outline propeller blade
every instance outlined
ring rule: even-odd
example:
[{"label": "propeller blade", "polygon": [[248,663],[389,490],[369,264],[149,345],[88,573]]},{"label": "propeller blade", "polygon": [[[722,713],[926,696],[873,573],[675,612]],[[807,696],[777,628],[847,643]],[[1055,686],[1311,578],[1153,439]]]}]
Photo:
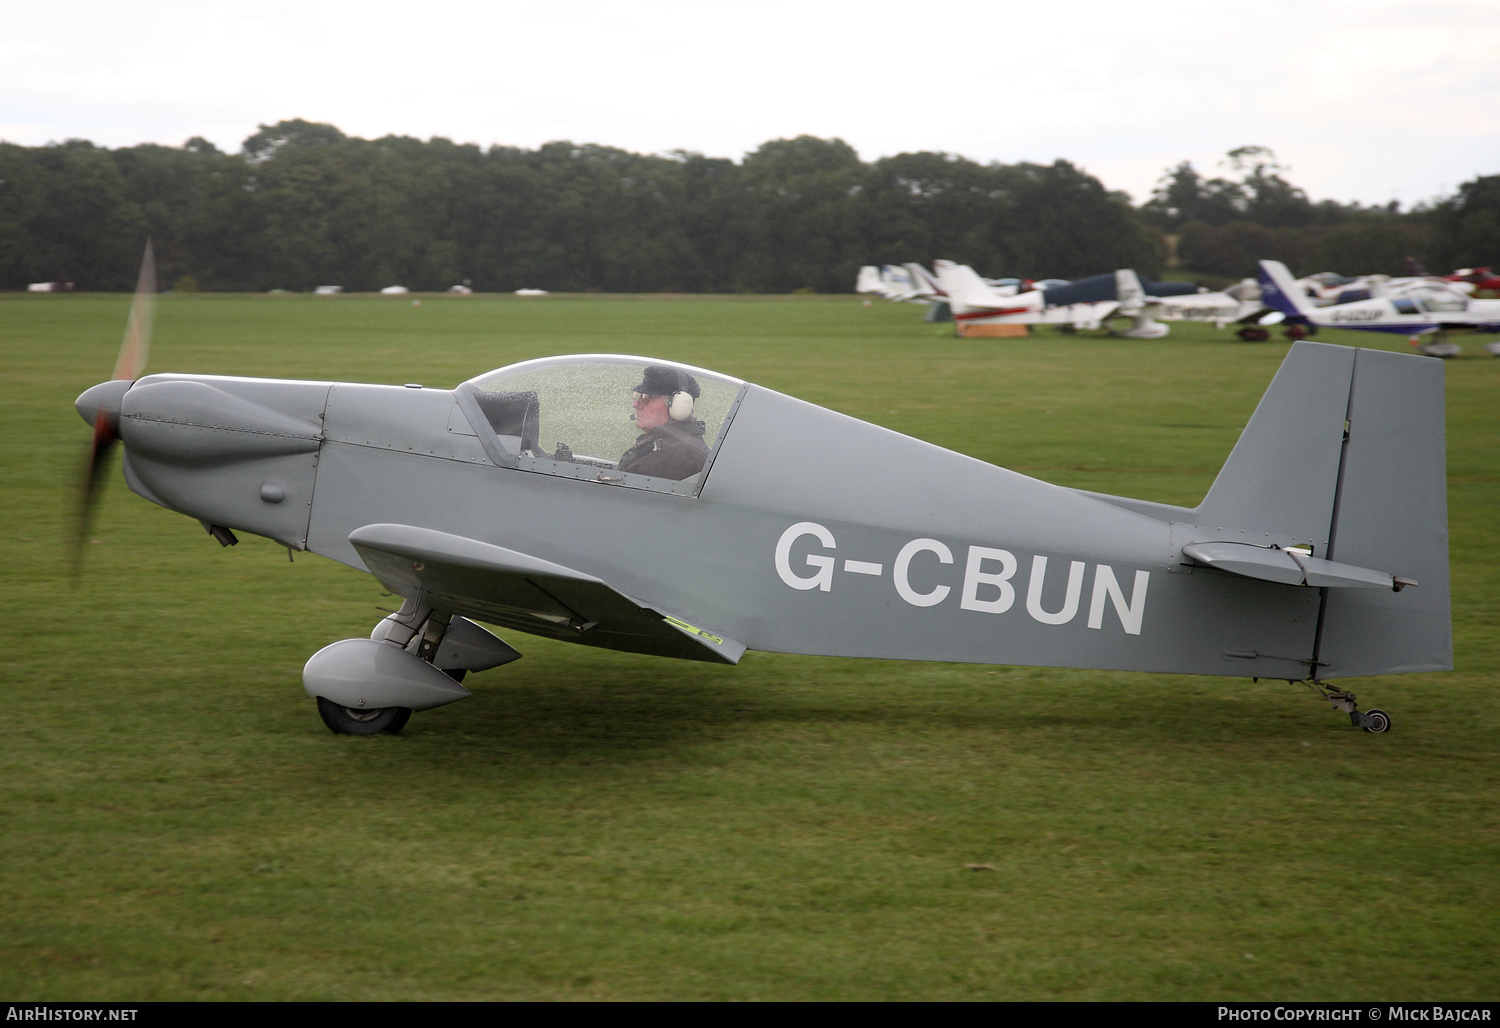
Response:
[{"label": "propeller blade", "polygon": [[[101,407],[95,417],[93,436],[79,491],[72,542],[72,569],[75,583],[81,571],[83,551],[98,503],[110,456],[120,438],[117,414]],[[144,371],[148,357],[153,324],[156,287],[156,270],[152,245],[148,238],[126,327],[112,379],[134,381]]]},{"label": "propeller blade", "polygon": [[72,541],[72,564],[73,576],[76,581],[81,571],[83,549],[90,530],[97,507],[110,455],[119,439],[113,417],[102,409],[97,416],[93,438],[83,476],[77,508]]},{"label": "propeller blade", "polygon": [[133,301],[121,347],[112,378],[135,380],[145,368],[149,354],[150,339],[154,320],[154,309],[156,293],[156,270],[152,243],[147,240]]}]

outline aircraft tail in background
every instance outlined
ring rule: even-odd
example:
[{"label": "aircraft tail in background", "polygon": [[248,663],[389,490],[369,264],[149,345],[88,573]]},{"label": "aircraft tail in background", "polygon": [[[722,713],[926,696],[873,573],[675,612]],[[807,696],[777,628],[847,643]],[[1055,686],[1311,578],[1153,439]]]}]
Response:
[{"label": "aircraft tail in background", "polygon": [[946,295],[932,274],[927,271],[923,266],[917,263],[906,263],[902,265],[910,277],[913,289],[917,296],[935,299]]},{"label": "aircraft tail in background", "polygon": [[1122,313],[1133,314],[1146,303],[1146,292],[1137,273],[1131,269],[1118,269],[1115,273],[1116,297]]},{"label": "aircraft tail in background", "polygon": [[1119,313],[1132,318],[1132,325],[1120,334],[1125,338],[1142,339],[1160,338],[1168,334],[1169,328],[1150,317],[1156,308],[1147,307],[1154,301],[1147,294],[1138,274],[1133,269],[1118,269],[1115,273],[1115,290]]},{"label": "aircraft tail in background", "polygon": [[1313,308],[1284,263],[1271,260],[1261,260],[1258,279],[1264,304],[1290,317],[1306,318]]},{"label": "aircraft tail in background", "polygon": [[[938,284],[946,294],[956,316],[975,313],[1000,315],[1025,311],[1040,306],[1040,293],[1025,294],[1015,297],[1002,297],[979,276],[972,267],[938,259],[934,264]],[[1035,300],[1027,302],[1033,296]]]}]

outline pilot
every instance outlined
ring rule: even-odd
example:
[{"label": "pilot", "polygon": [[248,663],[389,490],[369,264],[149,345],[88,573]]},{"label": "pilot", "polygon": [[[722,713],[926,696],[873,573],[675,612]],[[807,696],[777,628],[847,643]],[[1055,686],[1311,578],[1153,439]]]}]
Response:
[{"label": "pilot", "polygon": [[694,401],[700,396],[700,386],[690,374],[668,366],[654,365],[646,367],[641,383],[633,389],[634,422],[641,431],[633,446],[622,455],[618,467],[622,471],[675,480],[684,479],[702,470],[709,452],[704,436],[706,427],[704,422],[693,417]]}]

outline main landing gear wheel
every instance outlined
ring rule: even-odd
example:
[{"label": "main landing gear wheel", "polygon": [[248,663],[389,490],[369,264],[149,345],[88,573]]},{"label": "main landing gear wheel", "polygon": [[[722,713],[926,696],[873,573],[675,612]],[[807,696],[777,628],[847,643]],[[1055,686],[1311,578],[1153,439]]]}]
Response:
[{"label": "main landing gear wheel", "polygon": [[1362,727],[1364,731],[1375,734],[1386,733],[1390,727],[1390,718],[1385,711],[1378,709],[1371,709],[1363,713],[1363,722]]},{"label": "main landing gear wheel", "polygon": [[409,707],[394,707],[367,709],[345,707],[323,697],[317,697],[317,704],[319,713],[326,726],[335,734],[372,735],[384,732],[392,734],[398,733],[406,724],[413,712]]}]

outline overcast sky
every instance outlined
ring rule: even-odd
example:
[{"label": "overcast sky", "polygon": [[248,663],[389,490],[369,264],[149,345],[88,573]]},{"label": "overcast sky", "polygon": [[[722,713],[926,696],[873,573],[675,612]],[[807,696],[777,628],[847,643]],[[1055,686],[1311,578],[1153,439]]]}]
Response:
[{"label": "overcast sky", "polygon": [[823,3],[818,0],[650,0],[511,2],[332,0],[0,1],[0,139],[30,145],[79,136],[110,147],[148,142],[178,145],[196,134],[232,151],[262,123],[297,117],[332,123],[353,136],[396,134],[530,147],[559,138],[646,152],[684,149],[737,159],[766,140],[805,134],[843,138],[867,160],[904,151],[944,150],[986,162],[1070,160],[1143,201],[1164,168],[1185,159],[1211,174],[1227,149],[1246,144],[1269,145],[1312,198],[1404,205],[1446,194],[1475,175],[1500,173],[1500,0],[1064,0]]}]

